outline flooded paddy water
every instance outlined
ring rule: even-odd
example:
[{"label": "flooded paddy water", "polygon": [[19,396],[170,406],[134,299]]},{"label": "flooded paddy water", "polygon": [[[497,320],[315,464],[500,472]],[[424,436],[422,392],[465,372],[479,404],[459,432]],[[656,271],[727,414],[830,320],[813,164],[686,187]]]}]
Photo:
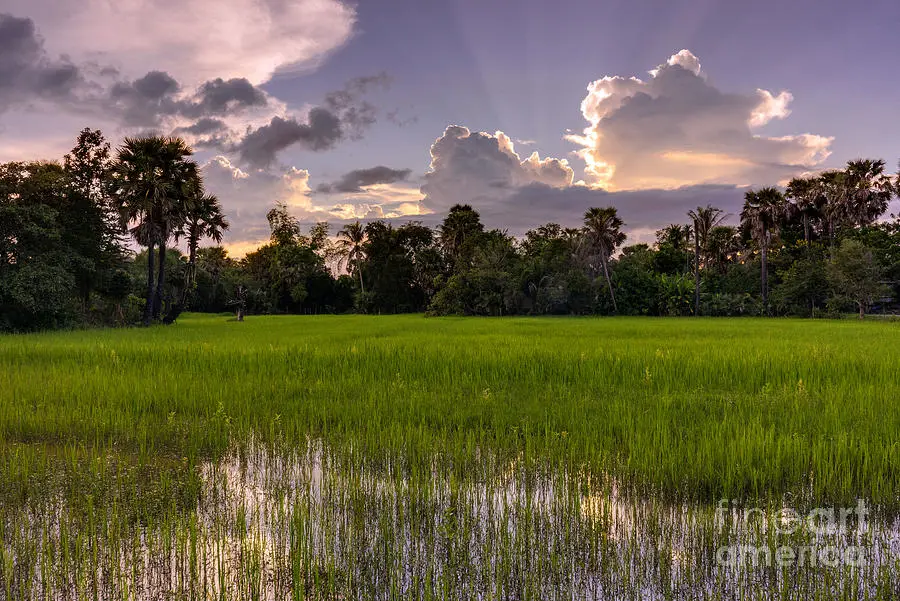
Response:
[{"label": "flooded paddy water", "polygon": [[359,449],[331,447],[320,440],[309,440],[304,447],[284,448],[251,441],[196,467],[196,504],[137,518],[126,508],[97,499],[72,508],[62,496],[49,494],[22,506],[5,506],[0,510],[1,596],[7,599],[517,599],[890,599],[900,581],[900,527],[864,501],[847,508],[793,508],[786,502],[751,507],[727,500],[714,504],[677,502],[626,490],[609,477],[566,466],[477,453],[477,468],[462,473],[436,455],[429,470],[385,457],[376,460]]}]

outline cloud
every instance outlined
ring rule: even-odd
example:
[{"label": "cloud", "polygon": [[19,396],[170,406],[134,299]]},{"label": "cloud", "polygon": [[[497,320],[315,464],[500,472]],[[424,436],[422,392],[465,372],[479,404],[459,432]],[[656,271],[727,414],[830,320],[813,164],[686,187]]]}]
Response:
[{"label": "cloud", "polygon": [[389,79],[385,74],[375,76],[351,79],[342,89],[327,94],[321,106],[310,108],[303,123],[295,117],[274,116],[267,124],[247,132],[240,141],[233,145],[229,150],[237,152],[243,162],[253,167],[264,168],[271,166],[275,161],[279,152],[296,144],[309,151],[322,151],[331,149],[339,142],[347,138],[354,139],[360,137],[364,131],[376,121],[377,109],[362,97],[373,87],[388,85]]},{"label": "cloud", "polygon": [[225,237],[225,244],[232,252],[243,253],[268,240],[269,232],[266,214],[277,201],[288,205],[290,211],[304,222],[329,221],[337,227],[343,222],[359,219],[399,219],[428,214],[429,210],[420,204],[421,196],[417,188],[401,187],[391,183],[376,183],[366,187],[362,193],[354,195],[353,199],[327,200],[314,203],[311,186],[311,175],[308,170],[292,167],[279,172],[260,170],[245,171],[226,157],[221,155],[212,158],[201,166],[207,189],[219,197],[232,225]]},{"label": "cloud", "polygon": [[[83,104],[99,106],[109,116],[114,116],[125,126],[160,127],[170,126],[177,121],[201,120],[208,126],[211,118],[239,115],[250,109],[266,107],[270,104],[270,99],[264,92],[242,77],[225,80],[219,78],[205,82],[193,92],[184,92],[180,83],[168,73],[160,71],[152,71],[133,81],[121,80],[114,82],[106,93],[98,97],[90,97],[82,100]],[[196,129],[196,123],[181,126],[182,131],[189,133]]]},{"label": "cloud", "polygon": [[411,174],[411,169],[394,169],[384,166],[377,166],[371,168],[354,170],[345,174],[335,182],[318,186],[317,191],[323,193],[332,193],[336,192],[347,193],[363,193],[365,188],[379,184],[391,184],[406,180]]},{"label": "cloud", "polygon": [[190,125],[177,128],[172,132],[176,135],[181,135],[198,136],[214,134],[221,132],[227,129],[227,124],[220,119],[212,118],[203,118]]},{"label": "cloud", "polygon": [[267,95],[245,78],[233,78],[226,80],[216,78],[201,85],[195,97],[194,103],[183,109],[185,115],[197,117],[205,115],[224,115],[247,107],[266,106],[268,102]]},{"label": "cloud", "polygon": [[271,166],[279,152],[295,144],[301,144],[308,150],[318,151],[330,149],[343,137],[343,133],[340,118],[329,110],[317,106],[309,112],[306,122],[302,123],[293,118],[273,117],[270,123],[248,133],[235,148],[244,162],[254,167],[262,168]]},{"label": "cloud", "polygon": [[[527,230],[548,222],[556,222],[568,227],[581,226],[585,211],[591,207],[615,206],[625,222],[630,242],[653,242],[655,230],[669,223],[685,223],[688,210],[710,203],[734,215],[739,214],[746,189],[730,184],[700,184],[671,189],[648,189],[613,191],[575,181],[572,168],[562,159],[541,158],[536,152],[523,160],[517,153],[508,135],[501,133],[472,132],[463,126],[450,125],[431,147],[431,170],[425,174],[423,209],[435,211],[425,220],[437,224],[453,203],[470,203],[478,210],[486,226],[504,229],[514,235],[523,235]],[[673,59],[688,62],[686,57]]]},{"label": "cloud", "polygon": [[508,194],[495,197],[476,206],[488,226],[508,229],[511,234],[520,235],[529,229],[548,222],[556,222],[568,227],[582,226],[584,212],[590,207],[615,206],[626,225],[624,229],[629,235],[628,245],[638,242],[652,242],[655,230],[670,223],[687,223],[687,211],[710,203],[731,215],[729,222],[735,222],[740,211],[746,189],[727,185],[698,185],[672,189],[651,189],[620,191],[609,191],[582,185],[575,185],[565,188],[554,188],[538,182],[513,190]]},{"label": "cloud", "polygon": [[687,50],[682,50],[651,71],[647,80],[609,76],[591,82],[581,106],[583,116],[590,124],[581,135],[570,135],[566,138],[582,147],[579,153],[586,163],[586,174],[590,184],[610,189],[668,188],[701,184],[754,184],[773,183],[817,165],[829,157],[831,138],[810,134],[768,137],[753,131],[775,119],[785,119],[790,113],[791,94],[784,90],[776,95],[762,88],[751,94],[726,93],[715,87],[702,71],[699,59]]},{"label": "cloud", "polygon": [[38,100],[64,100],[71,96],[84,82],[80,68],[65,59],[53,60],[45,52],[42,41],[38,36],[33,22],[29,19],[17,18],[7,14],[0,14],[0,112],[17,103]]},{"label": "cloud", "polygon": [[[382,219],[404,222],[413,219],[436,227],[452,204],[465,201],[476,207],[487,226],[505,229],[512,235],[523,235],[527,230],[550,221],[573,227],[581,226],[584,212],[593,206],[615,206],[626,223],[630,243],[652,242],[655,230],[671,222],[685,223],[688,210],[710,203],[732,214],[733,221],[739,213],[745,189],[734,185],[696,185],[672,189],[609,191],[574,181],[574,173],[565,161],[533,154],[522,159],[507,134],[472,132],[465,127],[450,125],[432,147],[432,165],[420,190],[407,183],[409,171],[380,166],[349,172],[334,182],[316,187],[308,170],[292,168],[279,172],[256,170],[245,171],[221,155],[203,166],[209,189],[221,197],[234,225],[225,242],[238,253],[268,239],[268,227],[264,215],[275,202],[284,202],[303,222],[328,221],[338,228],[344,221]],[[313,189],[328,196],[313,196]],[[332,200],[334,196],[344,193],[349,196]]]},{"label": "cloud", "polygon": [[47,37],[48,50],[55,55],[68,54],[75,63],[90,62],[114,66],[125,78],[137,78],[152,70],[166,71],[189,88],[218,77],[225,78],[244,77],[254,84],[265,82],[275,73],[311,68],[350,39],[357,18],[352,4],[336,0],[229,0],[227,7],[217,0],[192,0],[188,2],[173,0],[82,0],[75,8],[64,8],[58,0],[4,0],[4,11],[32,17]]},{"label": "cloud", "polygon": [[391,79],[385,72],[376,75],[359,77],[349,80],[342,89],[328,93],[324,100],[324,107],[336,114],[340,114],[345,129],[350,137],[358,137],[367,128],[375,123],[377,115],[376,107],[363,98],[371,89],[386,88],[390,85]]},{"label": "cloud", "polygon": [[176,78],[166,71],[152,70],[135,79],[123,79],[116,69],[95,64],[74,64],[67,58],[52,58],[45,49],[45,40],[40,37],[32,20],[0,14],[0,111],[23,106],[32,106],[38,102],[51,105],[56,109],[77,114],[92,114],[128,127],[164,127],[177,121],[201,120],[239,114],[251,108],[269,106],[270,100],[264,92],[244,78],[215,79],[204,82],[192,91],[186,90]]},{"label": "cloud", "polygon": [[494,133],[474,132],[463,126],[450,125],[431,147],[431,164],[422,189],[427,206],[438,211],[446,209],[458,202],[470,202],[476,204],[481,200],[495,198],[503,191],[535,183],[541,183],[552,188],[562,188],[572,185],[574,172],[565,159],[549,158],[541,159],[536,151],[524,160],[516,153],[512,140],[504,133],[499,131]]},{"label": "cloud", "polygon": [[[295,143],[314,151],[331,149],[340,140],[359,138],[378,118],[378,109],[362,97],[371,88],[389,84],[387,74],[351,79],[343,89],[327,94],[318,107],[306,108],[297,114],[258,87],[275,73],[310,69],[351,37],[356,17],[354,8],[340,0],[234,0],[223,13],[220,3],[204,0],[185,3],[172,0],[130,0],[110,3],[105,0],[84,0],[77,11],[63,10],[52,0],[7,0],[3,9],[29,14],[27,19],[0,13],[0,111],[29,121],[31,131],[39,131],[45,122],[65,123],[69,116],[89,117],[112,136],[169,133],[183,136],[195,147],[237,153],[254,165],[270,165],[279,151]],[[23,138],[10,139],[7,127],[5,143],[26,146]],[[198,23],[214,23],[215,27],[197,27]],[[63,151],[55,146],[46,153]]]},{"label": "cloud", "polygon": [[150,70],[133,79],[126,78],[118,69],[97,63],[74,64],[65,59],[52,59],[32,20],[0,15],[0,111],[28,108],[39,102],[54,110],[58,121],[63,114],[90,115],[104,124],[119,128],[119,133],[170,133],[185,137],[194,147],[238,154],[244,164],[256,167],[268,167],[274,163],[279,152],[293,145],[312,151],[329,150],[342,140],[359,138],[378,118],[378,109],[364,97],[371,89],[389,86],[390,79],[385,73],[351,79],[343,88],[326,94],[319,106],[308,107],[303,116],[291,115],[284,104],[266,93],[246,77],[212,78],[195,84],[179,81],[177,75],[161,69]]}]

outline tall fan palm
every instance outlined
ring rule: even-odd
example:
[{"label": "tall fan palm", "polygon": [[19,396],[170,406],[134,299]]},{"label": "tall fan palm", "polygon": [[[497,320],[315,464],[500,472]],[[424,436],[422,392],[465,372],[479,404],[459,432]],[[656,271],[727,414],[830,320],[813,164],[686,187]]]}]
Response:
[{"label": "tall fan palm", "polygon": [[210,238],[217,243],[221,242],[225,231],[229,228],[229,224],[224,215],[220,201],[215,195],[205,193],[202,181],[196,181],[190,192],[190,200],[184,221],[175,232],[176,240],[183,237],[188,241],[188,270],[185,280],[185,286],[182,296],[182,304],[186,299],[189,291],[193,289],[196,276],[196,257],[199,243],[202,238]]},{"label": "tall fan palm", "polygon": [[794,178],[790,180],[786,190],[786,198],[793,202],[789,207],[795,214],[800,216],[803,224],[805,242],[809,244],[811,237],[811,232],[814,221],[823,218],[826,198],[822,184],[821,178],[809,177],[807,178]]},{"label": "tall fan palm", "polygon": [[[132,226],[130,230],[137,243],[148,247],[148,270],[147,301],[144,314],[144,323],[148,325],[152,318],[158,318],[161,310],[163,289],[165,282],[165,255],[167,242],[183,219],[189,205],[188,190],[198,176],[196,164],[188,158],[193,152],[181,139],[155,136],[142,138],[126,138],[118,152],[117,161],[114,169],[123,219]],[[158,266],[156,282],[154,287],[154,247],[158,247]]]},{"label": "tall fan palm", "polygon": [[711,229],[708,234],[707,245],[705,250],[706,254],[707,265],[723,274],[726,272],[728,263],[739,251],[741,246],[736,227],[719,225]]},{"label": "tall fan palm", "polygon": [[746,193],[743,209],[740,216],[742,225],[749,228],[752,236],[759,246],[761,254],[761,290],[764,308],[768,309],[768,287],[767,254],[772,237],[772,231],[778,227],[785,214],[786,204],[783,194],[775,188],[768,187],[755,191],[750,190]]},{"label": "tall fan palm", "polygon": [[688,212],[688,216],[692,219],[695,245],[694,269],[695,283],[695,315],[700,315],[700,275],[701,249],[706,249],[710,231],[715,227],[721,224],[727,216],[722,210],[708,205]]},{"label": "tall fan palm", "polygon": [[846,173],[841,170],[829,170],[819,174],[817,185],[823,197],[823,216],[825,221],[824,225],[829,242],[833,244],[836,230],[844,217],[844,205],[842,201],[844,194]]},{"label": "tall fan palm", "polygon": [[840,202],[842,206],[842,215],[846,224],[856,226],[866,226],[871,224],[876,220],[886,211],[893,193],[893,188],[890,176],[885,173],[885,161],[881,160],[862,159],[849,161],[844,171],[843,186]]},{"label": "tall fan palm", "polygon": [[337,233],[338,241],[338,253],[341,255],[343,262],[349,266],[353,266],[357,271],[360,283],[361,291],[364,295],[365,291],[362,270],[362,262],[365,258],[365,254],[363,248],[366,238],[365,228],[361,225],[359,221],[346,225]]},{"label": "tall fan palm", "polygon": [[584,217],[584,240],[593,255],[598,257],[601,265],[613,306],[613,310],[617,313],[617,306],[609,272],[608,263],[615,250],[626,240],[626,235],[620,230],[624,223],[614,207],[598,208],[588,209]]}]

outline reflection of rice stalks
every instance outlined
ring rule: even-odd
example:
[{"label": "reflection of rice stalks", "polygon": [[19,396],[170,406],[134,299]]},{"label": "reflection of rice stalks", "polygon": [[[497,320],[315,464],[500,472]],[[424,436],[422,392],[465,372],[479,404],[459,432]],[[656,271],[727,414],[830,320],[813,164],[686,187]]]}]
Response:
[{"label": "reflection of rice stalks", "polygon": [[[30,511],[6,506],[0,510],[3,591],[6,599],[91,597],[148,599],[170,594],[180,598],[284,599],[301,593],[307,597],[387,598],[392,590],[423,598],[472,599],[481,591],[532,591],[541,598],[660,599],[727,589],[752,600],[761,590],[759,578],[773,586],[786,576],[715,569],[715,551],[720,545],[767,541],[757,530],[739,522],[726,532],[716,522],[712,507],[670,503],[624,491],[608,476],[598,477],[585,470],[480,452],[481,473],[466,476],[432,465],[427,472],[403,472],[402,463],[387,457],[374,468],[368,457],[314,440],[299,450],[280,449],[251,442],[199,467],[201,489],[195,509],[164,512],[140,525],[130,524],[119,507],[76,512],[69,502],[33,506]],[[874,590],[870,584],[893,575],[890,548],[897,543],[896,531],[882,528],[868,532],[869,544],[881,550],[880,560],[865,568],[857,590],[863,598]],[[806,592],[835,591],[835,573],[824,570],[805,574]]]}]

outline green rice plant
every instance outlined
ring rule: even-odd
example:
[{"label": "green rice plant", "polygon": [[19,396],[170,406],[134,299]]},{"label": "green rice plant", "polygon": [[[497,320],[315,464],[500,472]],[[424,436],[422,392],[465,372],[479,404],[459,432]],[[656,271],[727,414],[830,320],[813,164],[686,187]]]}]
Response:
[{"label": "green rice plant", "polygon": [[[173,327],[0,336],[0,589],[7,598],[323,599],[686,598],[891,598],[900,568],[894,556],[900,470],[897,334],[900,324],[738,319],[425,319],[419,316],[248,317],[242,324],[217,316],[187,315]],[[864,545],[875,554],[866,568],[722,568],[715,551],[731,543],[811,545],[809,535],[776,536],[740,519],[722,529],[715,521],[720,498],[775,512],[784,505],[801,509],[867,501],[875,514]],[[845,549],[855,541],[845,532],[828,540]]]}]

